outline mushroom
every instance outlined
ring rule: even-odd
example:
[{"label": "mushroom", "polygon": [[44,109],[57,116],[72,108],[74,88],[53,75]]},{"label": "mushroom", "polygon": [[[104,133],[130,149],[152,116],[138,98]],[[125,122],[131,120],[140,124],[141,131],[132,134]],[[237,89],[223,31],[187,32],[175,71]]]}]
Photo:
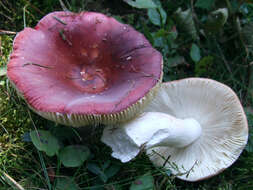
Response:
[{"label": "mushroom", "polygon": [[248,136],[248,129],[247,120],[242,106],[235,93],[227,86],[212,79],[192,78],[165,83],[163,83],[157,95],[154,99],[147,107],[144,113],[131,121],[117,126],[109,126],[103,131],[102,141],[111,147],[113,151],[112,156],[126,162],[132,159],[141,151],[145,150],[151,161],[157,166],[163,166],[168,169],[180,179],[188,181],[196,181],[208,178],[219,173],[234,163],[243,150],[247,142]]},{"label": "mushroom", "polygon": [[147,103],[154,95],[162,77],[162,56],[158,51],[152,48],[150,44],[142,34],[138,32],[128,25],[120,23],[113,18],[107,16],[99,13],[91,12],[72,13],[70,12],[54,12],[47,15],[39,21],[35,28],[26,28],[15,37],[13,49],[8,66],[7,76],[18,92],[25,100],[28,104],[30,108],[40,115],[48,119],[65,125],[78,126],[101,123],[107,124],[129,120],[141,111]]}]

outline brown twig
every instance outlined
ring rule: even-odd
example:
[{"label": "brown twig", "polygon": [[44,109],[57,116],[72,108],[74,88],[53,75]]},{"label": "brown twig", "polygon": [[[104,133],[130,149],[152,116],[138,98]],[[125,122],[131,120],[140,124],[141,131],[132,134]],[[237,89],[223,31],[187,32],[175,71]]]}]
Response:
[{"label": "brown twig", "polygon": [[144,74],[143,75],[142,77],[151,77],[155,80],[159,81],[161,79],[156,78],[153,74],[149,74],[142,71],[138,71],[132,64],[130,67],[132,72]]},{"label": "brown twig", "polygon": [[52,67],[48,66],[46,66],[34,63],[30,62],[32,63],[27,63],[23,64],[23,67],[30,65],[36,66],[49,69],[52,69]]},{"label": "brown twig", "polygon": [[2,30],[0,28],[0,35],[16,35],[17,32],[10,31]]},{"label": "brown twig", "polygon": [[72,44],[67,38],[65,34],[63,29],[62,28],[59,32],[59,34],[63,41],[68,42],[66,43],[70,46],[72,46]]},{"label": "brown twig", "polygon": [[53,16],[54,19],[60,23],[64,25],[67,25],[67,23],[66,23],[59,18],[55,16]]}]

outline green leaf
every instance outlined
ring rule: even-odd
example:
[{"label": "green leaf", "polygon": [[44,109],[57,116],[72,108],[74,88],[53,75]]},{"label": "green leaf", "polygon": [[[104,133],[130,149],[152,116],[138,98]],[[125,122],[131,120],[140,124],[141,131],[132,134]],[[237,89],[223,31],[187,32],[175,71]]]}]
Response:
[{"label": "green leaf", "polygon": [[78,185],[76,184],[72,178],[67,177],[63,177],[61,178],[57,178],[56,183],[55,190],[78,190],[80,189]]},{"label": "green leaf", "polygon": [[157,5],[151,0],[134,0],[136,1],[130,0],[122,0],[131,6],[136,8],[145,9],[153,8],[157,8]]},{"label": "green leaf", "polygon": [[176,40],[178,36],[178,32],[175,30],[173,30],[169,32],[168,39],[170,43],[174,43],[174,40]]},{"label": "green leaf", "polygon": [[148,173],[138,178],[131,184],[130,189],[131,190],[153,190],[154,188],[154,180],[152,175]]},{"label": "green leaf", "polygon": [[159,9],[148,9],[148,15],[149,19],[154,25],[161,26],[166,23],[167,15],[163,8],[161,7],[157,8]]},{"label": "green leaf", "polygon": [[175,66],[186,64],[186,62],[183,56],[173,56],[175,57],[171,57],[167,59],[167,66],[170,67],[177,67]]},{"label": "green leaf", "polygon": [[58,152],[60,148],[59,144],[58,139],[54,136],[48,131],[42,130],[38,130],[36,131],[32,131],[31,130],[30,135],[32,142],[37,149],[41,151],[43,151],[49,156],[53,156],[58,153]]},{"label": "green leaf", "polygon": [[160,26],[161,26],[161,21],[160,23],[161,18],[160,20],[160,15],[157,9],[148,9],[148,14],[147,12],[150,21],[155,25]]},{"label": "green leaf", "polygon": [[87,169],[94,174],[99,175],[102,171],[98,165],[94,163],[88,163],[87,165]]},{"label": "green leaf", "polygon": [[184,11],[181,10],[181,8],[178,8],[176,12],[174,13],[173,17],[175,20],[177,28],[183,33],[187,34],[187,35],[191,36],[191,38],[195,40],[198,39],[197,31],[193,19],[192,13],[190,9],[188,9]]},{"label": "green leaf", "polygon": [[94,174],[99,176],[99,177],[105,184],[108,180],[108,179],[112,177],[117,174],[120,169],[120,166],[118,165],[111,165],[110,167],[111,162],[110,161],[106,161],[102,166],[102,168],[100,168],[97,164],[93,163],[88,163],[87,165],[87,169]]},{"label": "green leaf", "polygon": [[117,174],[120,169],[120,166],[118,165],[112,165],[107,169],[105,171],[105,175],[106,175],[108,179],[112,177]]},{"label": "green leaf", "polygon": [[145,36],[150,42],[153,46],[154,43],[154,39],[151,32],[150,33],[149,28],[144,22],[143,25],[143,32]]},{"label": "green leaf", "polygon": [[69,145],[71,146],[64,147],[64,148],[60,150],[59,157],[62,163],[65,167],[78,167],[82,165],[87,159],[90,154],[90,153],[89,149],[85,146],[77,145]]},{"label": "green leaf", "polygon": [[168,37],[168,33],[169,34],[167,30],[163,29],[158,30],[155,34],[154,32],[154,37],[162,37],[166,38],[167,35]]},{"label": "green leaf", "polygon": [[154,39],[154,44],[152,44],[156,47],[164,47],[166,42],[165,43],[165,39],[162,37],[154,37],[153,35]]},{"label": "green leaf", "polygon": [[68,126],[50,126],[50,129],[49,130],[51,134],[55,136],[55,137],[61,141],[70,140],[79,140],[78,132],[75,130],[77,130],[76,128],[72,128]]},{"label": "green leaf", "polygon": [[162,7],[162,5],[160,1],[161,0],[152,0],[158,7]]},{"label": "green leaf", "polygon": [[93,163],[88,163],[87,165],[87,169],[94,174],[98,175],[101,180],[105,183],[106,183],[108,179],[106,175],[100,168],[97,164]]},{"label": "green leaf", "polygon": [[193,43],[191,48],[190,55],[192,59],[194,62],[198,62],[201,58],[200,50],[198,46],[197,45]]},{"label": "green leaf", "polygon": [[110,166],[111,162],[112,161],[109,160],[105,161],[105,163],[101,166],[103,167],[101,167],[103,171],[105,170]]},{"label": "green leaf", "polygon": [[213,0],[197,0],[197,2],[195,4],[196,7],[203,9],[210,10],[213,6],[215,1]]},{"label": "green leaf", "polygon": [[207,20],[204,27],[206,32],[211,33],[215,33],[219,31],[224,25],[226,22],[228,18],[228,9],[226,8],[222,8],[220,9],[219,9],[210,13],[208,16]]},{"label": "green leaf", "polygon": [[6,66],[2,66],[1,68],[0,66],[0,77],[5,76],[7,73],[7,67]]}]

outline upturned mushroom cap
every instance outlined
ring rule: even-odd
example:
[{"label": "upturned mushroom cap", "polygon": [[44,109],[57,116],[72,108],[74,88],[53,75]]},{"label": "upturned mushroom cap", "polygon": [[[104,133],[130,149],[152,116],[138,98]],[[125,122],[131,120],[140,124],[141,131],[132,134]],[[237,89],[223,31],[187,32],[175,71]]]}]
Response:
[{"label": "upturned mushroom cap", "polygon": [[[188,181],[196,181],[208,178],[219,173],[234,163],[243,150],[247,142],[248,136],[248,129],[247,120],[242,106],[235,93],[229,87],[214,80],[197,78],[191,78],[170,82],[163,84],[156,97],[147,108],[145,111],[162,112],[180,119],[193,118],[199,123],[202,128],[202,133],[200,137],[191,144],[183,148],[161,147],[152,148],[147,150],[150,159],[156,166],[163,166],[165,163],[165,168],[169,169],[181,179]],[[179,168],[172,167],[174,164]]]},{"label": "upturned mushroom cap", "polygon": [[100,123],[108,124],[128,120],[136,115],[153,96],[162,76],[162,57],[160,53],[152,48],[150,44],[143,35],[127,25],[120,23],[113,18],[98,13],[90,12],[73,13],[69,12],[53,12],[42,18],[35,28],[26,28],[15,37],[13,49],[8,66],[8,77],[19,93],[33,110],[45,118],[67,125],[77,126],[81,126],[89,124]]}]

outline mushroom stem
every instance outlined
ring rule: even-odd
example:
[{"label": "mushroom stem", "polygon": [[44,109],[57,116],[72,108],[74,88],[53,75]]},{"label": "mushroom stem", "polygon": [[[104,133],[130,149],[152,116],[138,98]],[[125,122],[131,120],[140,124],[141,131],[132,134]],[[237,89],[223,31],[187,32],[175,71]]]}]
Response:
[{"label": "mushroom stem", "polygon": [[155,127],[157,128],[156,132],[152,135],[151,139],[146,143],[145,148],[147,149],[156,147],[161,146],[169,146],[178,148],[182,148],[187,146],[191,144],[197,139],[200,137],[201,133],[202,130],[200,125],[196,120],[191,118],[187,119],[178,119],[172,116],[168,115],[167,114],[168,119],[170,116],[170,121],[167,122],[169,123],[161,123],[161,127]]},{"label": "mushroom stem", "polygon": [[167,146],[181,148],[185,147],[191,144],[200,137],[202,130],[200,124],[196,120],[191,118],[187,119],[179,119],[167,114],[158,112],[148,112],[143,114],[137,118],[116,128],[110,127],[105,128],[102,138],[103,142],[111,147],[113,151],[112,156],[124,162],[130,161],[132,159],[137,156],[140,151],[145,150],[156,147]]}]

